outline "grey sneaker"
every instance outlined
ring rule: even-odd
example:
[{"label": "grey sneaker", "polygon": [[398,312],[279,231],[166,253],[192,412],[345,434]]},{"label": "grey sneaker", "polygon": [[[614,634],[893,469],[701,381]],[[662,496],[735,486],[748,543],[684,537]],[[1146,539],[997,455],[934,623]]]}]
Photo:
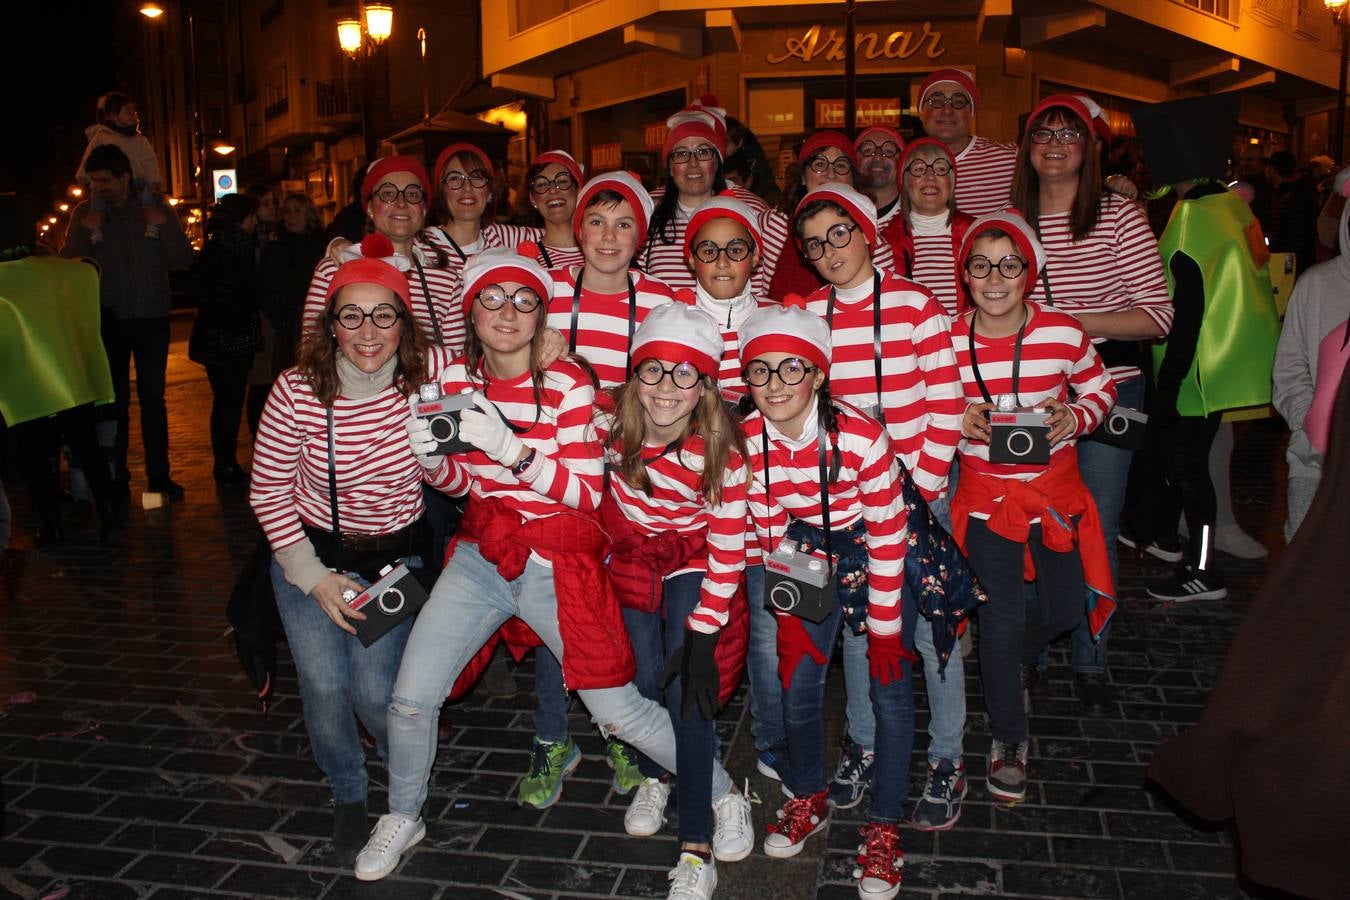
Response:
[{"label": "grey sneaker", "polygon": [[912,820],[919,830],[930,831],[943,831],[951,829],[959,819],[962,802],[967,792],[966,772],[963,763],[955,763],[943,758],[937,765],[928,767],[927,779],[922,794],[916,803]]},{"label": "grey sneaker", "polygon": [[994,739],[991,744],[987,785],[990,795],[997,800],[1014,803],[1022,801],[1025,797],[1027,778],[1028,742],[1007,743]]},{"label": "grey sneaker", "polygon": [[425,822],[420,818],[415,820],[396,813],[389,813],[380,817],[365,846],[356,858],[354,875],[358,880],[371,881],[382,879],[393,871],[399,863],[403,852],[420,842],[425,836]]},{"label": "grey sneaker", "polygon": [[830,805],[840,809],[849,809],[858,805],[869,787],[874,758],[874,753],[864,751],[861,746],[846,736],[843,742],[843,748],[835,774],[828,787]]}]

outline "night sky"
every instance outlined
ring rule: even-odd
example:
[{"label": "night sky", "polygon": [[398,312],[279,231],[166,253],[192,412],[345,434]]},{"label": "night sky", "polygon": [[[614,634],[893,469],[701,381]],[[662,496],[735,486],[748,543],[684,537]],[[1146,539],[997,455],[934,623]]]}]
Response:
[{"label": "night sky", "polygon": [[[118,70],[118,56],[113,38],[117,16],[135,15],[136,5],[125,0],[83,0],[77,3],[46,2],[15,4],[7,10],[6,51],[0,54],[0,67],[6,88],[4,140],[0,140],[0,194],[16,192],[21,229],[30,234],[33,223],[55,201],[55,193],[71,180],[84,146],[83,128],[93,122],[94,106],[99,94],[126,84],[125,75]],[[11,204],[6,202],[6,219],[11,218]]]}]

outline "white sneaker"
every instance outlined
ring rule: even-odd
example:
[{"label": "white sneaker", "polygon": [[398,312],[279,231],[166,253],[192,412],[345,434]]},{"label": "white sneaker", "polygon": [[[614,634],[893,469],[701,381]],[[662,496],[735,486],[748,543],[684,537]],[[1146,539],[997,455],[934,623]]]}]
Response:
[{"label": "white sneaker", "polygon": [[371,881],[382,879],[393,871],[400,861],[402,853],[422,840],[426,833],[425,824],[421,818],[414,820],[396,813],[389,813],[380,817],[365,846],[357,856],[355,864],[355,876],[358,880]]},{"label": "white sneaker", "polygon": [[1215,528],[1215,547],[1219,550],[1232,556],[1243,559],[1262,559],[1268,555],[1268,550],[1258,541],[1247,533],[1238,525],[1234,524],[1230,526],[1222,525]]},{"label": "white sneaker", "polygon": [[697,855],[685,852],[681,854],[678,864],[667,874],[671,884],[667,900],[711,900],[717,884],[715,861],[711,860],[706,862]]},{"label": "white sneaker", "polygon": [[733,862],[745,859],[752,852],[754,835],[751,817],[751,805],[745,793],[732,790],[712,803],[714,817],[714,832],[712,840],[713,855],[718,861]]},{"label": "white sneaker", "polygon": [[636,791],[624,818],[625,831],[632,836],[650,836],[656,834],[666,822],[664,814],[671,790],[671,785],[655,778],[645,778]]}]

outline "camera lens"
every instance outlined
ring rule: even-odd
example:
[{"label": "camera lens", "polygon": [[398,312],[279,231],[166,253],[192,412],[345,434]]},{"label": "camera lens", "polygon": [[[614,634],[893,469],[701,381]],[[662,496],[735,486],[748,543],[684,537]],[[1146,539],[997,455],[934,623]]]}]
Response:
[{"label": "camera lens", "polygon": [[1034,440],[1029,432],[1021,429],[1017,429],[1009,432],[1006,438],[1006,446],[1011,455],[1019,457],[1028,455],[1034,447]]},{"label": "camera lens", "polygon": [[401,611],[405,604],[405,597],[402,591],[397,588],[389,588],[380,595],[377,602],[380,610],[387,615],[394,615]]},{"label": "camera lens", "polygon": [[769,593],[769,601],[777,610],[790,611],[801,601],[800,591],[797,585],[789,581],[784,580],[774,584]]},{"label": "camera lens", "polygon": [[1128,419],[1123,415],[1114,413],[1108,416],[1105,424],[1106,430],[1109,434],[1118,436],[1124,434],[1128,428]]},{"label": "camera lens", "polygon": [[435,416],[430,421],[430,428],[432,436],[438,441],[443,442],[454,439],[457,433],[457,423],[453,417],[446,415]]}]

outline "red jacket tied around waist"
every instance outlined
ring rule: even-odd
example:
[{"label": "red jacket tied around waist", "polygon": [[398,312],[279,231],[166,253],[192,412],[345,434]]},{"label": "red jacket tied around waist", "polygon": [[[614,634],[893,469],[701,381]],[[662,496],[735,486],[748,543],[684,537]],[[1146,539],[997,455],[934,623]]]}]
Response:
[{"label": "red jacket tied around waist", "polygon": [[[1044,547],[1055,552],[1066,553],[1078,547],[1088,590],[1097,598],[1089,615],[1089,623],[1095,639],[1115,611],[1114,589],[1104,535],[1095,502],[1082,480],[1078,469],[1076,447],[1071,447],[1053,456],[1049,469],[1030,481],[1001,478],[979,472],[963,460],[956,494],[951,503],[953,535],[965,551],[969,516],[974,512],[989,512],[988,527],[992,532],[1011,541],[1026,543],[1033,520],[1039,517]],[[1024,554],[1024,579],[1031,580],[1036,576],[1033,559],[1029,547]],[[1076,528],[1071,520],[1078,516]]]},{"label": "red jacket tied around waist", "polygon": [[[472,497],[450,554],[461,540],[477,544],[481,556],[496,566],[503,579],[511,582],[523,573],[532,549],[546,552],[551,556],[560,634],[564,649],[562,664],[565,683],[569,690],[600,689],[624,685],[634,679],[636,664],[618,606],[602,563],[610,541],[593,516],[580,513],[563,513],[526,521],[499,500]],[[465,695],[487,665],[498,640],[504,640],[518,660],[529,648],[543,643],[527,624],[514,616],[483,646],[462,672],[451,691],[451,700]]]},{"label": "red jacket tied around waist", "polygon": [[[621,512],[612,494],[607,493],[600,506],[601,520],[612,544],[608,568],[611,585],[620,605],[646,613],[661,613],[664,576],[686,567],[686,564],[707,552],[706,530],[694,533],[664,531],[654,535],[644,534],[639,527]],[[749,617],[745,588],[743,579],[729,602],[727,624],[719,629],[715,653],[719,674],[719,702],[725,706],[738,685],[745,665],[749,635]]]}]

